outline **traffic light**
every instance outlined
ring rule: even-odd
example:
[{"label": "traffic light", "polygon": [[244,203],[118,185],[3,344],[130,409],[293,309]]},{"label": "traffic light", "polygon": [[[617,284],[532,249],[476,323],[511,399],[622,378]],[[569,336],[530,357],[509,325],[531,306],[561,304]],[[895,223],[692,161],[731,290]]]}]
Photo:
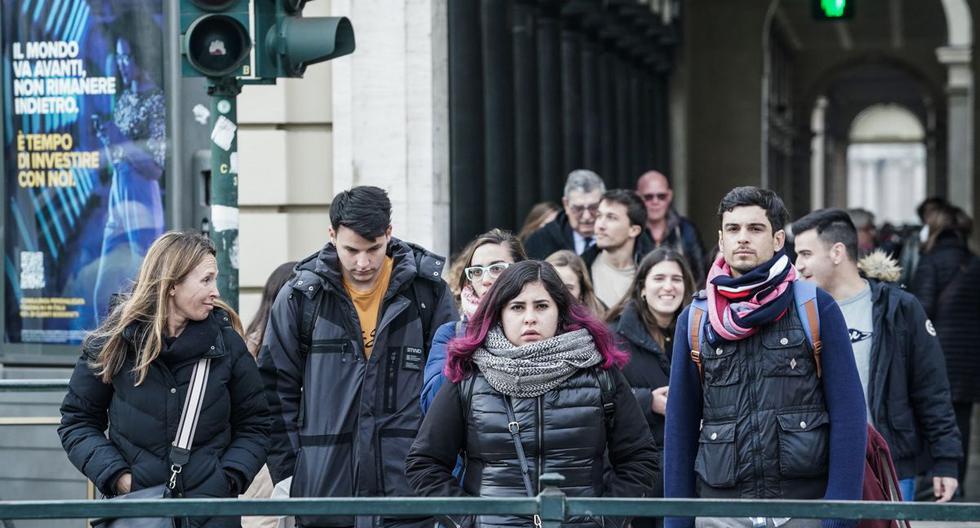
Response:
[{"label": "traffic light", "polygon": [[250,29],[249,0],[180,0],[180,11],[182,66],[184,76],[202,76],[217,78],[251,75],[249,60],[253,43]]},{"label": "traffic light", "polygon": [[810,0],[813,16],[818,20],[841,20],[853,18],[856,0]]},{"label": "traffic light", "polygon": [[256,9],[255,26],[255,76],[263,78],[301,77],[308,65],[329,60],[352,53],[355,48],[354,32],[350,21],[345,17],[302,17],[302,9],[307,0],[254,0]]}]

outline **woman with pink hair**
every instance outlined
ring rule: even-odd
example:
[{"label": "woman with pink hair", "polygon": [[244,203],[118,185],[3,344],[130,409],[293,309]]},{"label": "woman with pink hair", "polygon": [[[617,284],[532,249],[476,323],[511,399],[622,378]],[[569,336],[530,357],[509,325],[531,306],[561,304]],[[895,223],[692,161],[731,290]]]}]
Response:
[{"label": "woman with pink hair", "polygon": [[[470,320],[465,334],[451,342],[445,372],[448,382],[441,387],[424,420],[406,462],[407,476],[416,493],[422,496],[535,496],[539,491],[538,479],[542,473],[561,473],[564,479],[560,486],[567,495],[579,497],[601,496],[638,497],[648,494],[659,465],[652,438],[630,388],[619,369],[628,361],[626,354],[616,348],[610,331],[570,294],[552,265],[538,261],[524,261],[509,266],[491,287]],[[513,516],[442,519],[450,526],[528,526],[530,519]],[[596,520],[581,517],[569,519],[563,526],[595,526]],[[464,468],[461,480],[452,475],[459,454],[463,456]]]}]

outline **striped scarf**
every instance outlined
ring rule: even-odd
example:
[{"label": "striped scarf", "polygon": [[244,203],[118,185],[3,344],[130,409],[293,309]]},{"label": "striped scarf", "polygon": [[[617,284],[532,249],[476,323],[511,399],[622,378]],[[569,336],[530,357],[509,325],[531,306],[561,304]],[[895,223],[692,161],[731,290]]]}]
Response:
[{"label": "striped scarf", "polygon": [[730,266],[725,262],[722,255],[715,261],[708,275],[707,295],[709,319],[713,330],[721,337],[730,341],[743,339],[756,333],[760,327],[779,320],[785,315],[793,300],[792,284],[797,278],[797,273],[784,251],[779,251],[770,260],[738,278],[732,277]]}]

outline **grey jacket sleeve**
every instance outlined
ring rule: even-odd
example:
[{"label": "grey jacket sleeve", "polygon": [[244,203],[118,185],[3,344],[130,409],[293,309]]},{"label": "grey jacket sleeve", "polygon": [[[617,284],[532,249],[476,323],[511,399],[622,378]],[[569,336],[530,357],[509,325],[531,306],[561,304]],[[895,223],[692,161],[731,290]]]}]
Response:
[{"label": "grey jacket sleeve", "polygon": [[[299,447],[299,413],[306,359],[299,351],[300,295],[287,283],[280,291],[273,305],[259,355],[259,366],[272,418],[271,442],[269,448],[268,465],[274,482],[279,482],[293,475],[296,457]],[[308,299],[304,302],[314,302]]]}]

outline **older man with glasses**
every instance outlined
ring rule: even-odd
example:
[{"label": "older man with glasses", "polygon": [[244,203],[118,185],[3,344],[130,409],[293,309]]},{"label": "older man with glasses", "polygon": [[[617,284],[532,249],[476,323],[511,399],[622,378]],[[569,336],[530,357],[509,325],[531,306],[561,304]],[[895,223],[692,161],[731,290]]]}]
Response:
[{"label": "older man with glasses", "polygon": [[594,171],[580,169],[571,172],[567,177],[562,200],[563,209],[554,220],[531,234],[525,243],[528,256],[533,259],[543,260],[553,253],[560,250],[571,250],[580,255],[594,245],[594,230],[600,201],[606,189],[603,180]]},{"label": "older man with glasses", "polygon": [[667,246],[682,253],[688,260],[696,281],[703,279],[706,268],[704,260],[704,251],[700,235],[692,222],[675,211],[672,206],[673,194],[668,177],[656,170],[650,170],[639,176],[636,185],[636,191],[643,200],[647,211],[647,221],[646,226],[653,238],[655,247]]}]

